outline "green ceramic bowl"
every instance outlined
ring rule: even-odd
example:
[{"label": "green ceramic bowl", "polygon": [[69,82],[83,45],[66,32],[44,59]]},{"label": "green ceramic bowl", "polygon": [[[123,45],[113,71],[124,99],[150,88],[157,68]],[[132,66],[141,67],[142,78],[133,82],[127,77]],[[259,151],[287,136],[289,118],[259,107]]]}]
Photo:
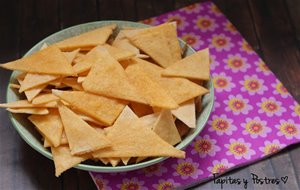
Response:
[{"label": "green ceramic bowl", "polygon": [[[142,28],[150,26],[139,23],[126,21],[98,21],[89,23],[77,25],[63,30],[53,34],[46,38],[41,41],[29,50],[24,56],[27,56],[39,50],[43,43],[51,44],[81,33],[103,26],[108,25],[114,23],[118,25],[118,28],[131,27],[135,27]],[[48,149],[44,148],[42,143],[41,138],[34,126],[29,122],[24,114],[11,114],[9,115],[13,125],[22,138],[33,148],[48,158],[52,160],[52,154]],[[214,99],[214,91],[211,79],[206,85],[210,92],[210,93],[203,96],[202,105],[203,108],[201,113],[197,115],[197,128],[190,130],[189,134],[186,137],[181,143],[176,146],[179,149],[183,149],[192,142],[192,141],[200,132],[204,127],[208,119],[213,107]],[[162,161],[168,158],[165,157],[158,157],[150,160],[135,164],[124,166],[110,167],[112,166],[101,166],[89,164],[80,164],[75,167],[76,168],[83,170],[99,172],[118,172],[134,170],[146,167]],[[8,87],[7,90],[7,102],[10,102],[18,100],[22,97],[14,90]],[[16,82],[15,76],[19,73],[17,72],[13,72],[10,79],[10,82]],[[189,55],[195,52],[189,45],[187,50],[186,55]],[[180,40],[180,45],[182,46],[186,43]]]}]

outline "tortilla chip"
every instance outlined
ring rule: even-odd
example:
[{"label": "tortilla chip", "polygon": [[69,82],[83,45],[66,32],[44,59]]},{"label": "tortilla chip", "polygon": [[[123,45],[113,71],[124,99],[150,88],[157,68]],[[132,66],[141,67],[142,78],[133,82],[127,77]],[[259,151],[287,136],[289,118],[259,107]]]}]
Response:
[{"label": "tortilla chip", "polygon": [[101,52],[103,59],[95,64],[93,66],[91,70],[86,78],[83,82],[82,85],[85,91],[93,93],[106,96],[115,98],[127,100],[142,103],[147,103],[134,86],[130,83],[128,78],[124,70],[120,64],[104,49],[102,49]]},{"label": "tortilla chip", "polygon": [[18,84],[10,83],[9,86],[10,88],[19,89],[20,87],[20,85]]},{"label": "tortilla chip", "polygon": [[111,24],[113,25],[108,25],[103,27],[92,30],[70,38],[64,40],[55,44],[59,48],[64,51],[71,51],[75,49],[81,48],[82,49],[87,48],[94,47],[101,44],[104,44],[112,33],[116,26],[115,24]]},{"label": "tortilla chip", "polygon": [[143,125],[150,127],[150,129],[153,129],[154,125],[158,119],[158,118],[160,114],[160,112],[155,112],[157,113],[154,113],[140,117],[139,119],[145,124]]},{"label": "tortilla chip", "polygon": [[121,160],[125,166],[126,165],[127,165],[129,161],[131,158],[129,157],[122,157]]},{"label": "tortilla chip", "polygon": [[131,102],[130,105],[131,108],[138,117],[140,117],[153,113],[152,109],[151,107],[147,105],[134,102]]},{"label": "tortilla chip", "polygon": [[106,125],[93,118],[80,113],[77,113],[78,116],[83,120],[87,122],[90,122],[97,125],[97,127],[102,127]]},{"label": "tortilla chip", "polygon": [[59,78],[61,76],[56,75],[52,75],[40,74],[27,73],[24,79],[21,84],[21,88],[19,90],[20,93],[24,91],[32,88],[38,86],[45,84],[46,84]]},{"label": "tortilla chip", "polygon": [[142,68],[136,67],[132,67],[132,65],[129,65],[125,70],[130,81],[138,90],[150,105],[150,106],[154,107],[152,106],[160,107],[168,109],[173,109],[178,107],[178,105],[167,92],[146,73],[144,72]]},{"label": "tortilla chip", "polygon": [[50,140],[46,140],[48,139],[44,137],[44,142],[43,146],[46,148],[53,146],[52,147],[54,146],[48,141]]},{"label": "tortilla chip", "polygon": [[112,124],[121,112],[125,106],[126,102],[119,100],[104,97],[80,91],[66,91],[52,90],[53,94],[57,96],[68,103],[79,111],[91,117],[96,119],[102,123],[108,126]]},{"label": "tortilla chip", "polygon": [[29,101],[25,100],[17,100],[19,101],[4,103],[0,104],[0,109],[1,107],[4,108],[53,108],[57,107],[57,103],[55,102],[51,102],[44,104],[31,104]]},{"label": "tortilla chip", "polygon": [[19,82],[20,79],[22,82],[27,74],[27,72],[22,72],[18,74],[17,74],[16,78]]},{"label": "tortilla chip", "polygon": [[143,51],[147,54],[160,65],[166,68],[173,64],[173,60],[172,55],[168,46],[168,42],[165,36],[162,31],[152,31],[154,32],[149,32],[141,33],[129,38],[130,42]]},{"label": "tortilla chip", "polygon": [[161,74],[164,76],[181,77],[189,78],[190,79],[205,80],[209,80],[210,76],[210,70],[209,49],[207,48],[202,50],[201,50],[175,63],[169,67],[164,70]]},{"label": "tortilla chip", "polygon": [[122,49],[112,46],[108,44],[104,44],[103,46],[115,60],[120,61],[129,59],[134,56],[135,56],[135,53],[132,52],[127,50]]},{"label": "tortilla chip", "polygon": [[87,77],[78,77],[77,80],[78,83],[82,83],[86,78]]},{"label": "tortilla chip", "polygon": [[68,140],[65,132],[64,129],[61,137],[60,145],[64,145],[68,144]]},{"label": "tortilla chip", "polygon": [[52,153],[55,166],[55,173],[56,177],[59,177],[61,173],[62,173],[67,170],[88,159],[90,158],[90,155],[84,155],[76,156],[72,155],[68,146],[61,146],[54,148],[55,147],[51,147],[51,151]]},{"label": "tortilla chip", "polygon": [[168,156],[182,158],[186,157],[184,152],[175,148],[163,140],[155,133],[148,127],[142,126],[141,122],[137,119],[136,121],[129,122],[125,122],[124,127],[111,127],[107,134],[107,138],[112,142],[112,147],[102,149],[97,151],[93,153],[93,156],[98,158],[119,157],[140,157],[163,156]]},{"label": "tortilla chip", "polygon": [[99,158],[100,161],[105,165],[107,165],[109,162],[108,158]]},{"label": "tortilla chip", "polygon": [[151,58],[147,55],[143,54],[137,54],[136,57],[137,58],[144,59],[146,59]]},{"label": "tortilla chip", "polygon": [[57,109],[51,109],[50,111],[49,109],[49,114],[45,115],[32,115],[27,118],[36,126],[36,128],[44,135],[42,136],[46,137],[53,146],[56,147],[60,145],[61,136],[63,131],[63,125],[59,114]]},{"label": "tortilla chip", "polygon": [[41,50],[45,49],[49,46],[48,45],[47,43],[43,43],[40,49]]},{"label": "tortilla chip", "polygon": [[118,165],[118,163],[122,160],[119,158],[107,158],[107,159],[112,166],[114,167]]},{"label": "tortilla chip", "polygon": [[[38,94],[46,88],[47,84],[42,84],[44,85],[40,85],[24,91],[26,97],[28,101],[32,101]],[[22,85],[23,83],[24,82],[19,79],[17,79],[20,84]]]},{"label": "tortilla chip", "polygon": [[61,83],[65,85],[73,88],[73,90],[81,90],[81,91],[83,90],[82,85],[78,83],[77,78],[65,78],[61,81],[63,82]]},{"label": "tortilla chip", "polygon": [[195,98],[195,100],[196,112],[198,112],[198,113],[202,111],[202,96],[199,96]]},{"label": "tortilla chip", "polygon": [[94,48],[84,56],[73,66],[74,71],[79,74],[80,73],[88,71],[91,69],[92,65],[98,62],[102,59],[102,56],[100,52],[99,51],[99,47],[96,47]]},{"label": "tortilla chip", "polygon": [[139,68],[144,70],[146,73],[150,75],[151,79],[155,80],[155,81],[165,89],[176,102],[178,104],[180,104],[188,100],[196,97],[200,95],[203,95],[209,92],[207,89],[192,82],[187,79],[183,78],[165,77],[161,77],[160,74],[163,70],[163,68],[144,60],[136,58],[132,58],[131,61],[133,62],[130,67],[139,67]]},{"label": "tortilla chip", "polygon": [[194,99],[192,99],[185,102],[183,103],[176,109],[171,110],[172,114],[178,119],[182,121],[184,123],[189,127],[191,128],[195,128],[196,126],[196,115],[195,104]]},{"label": "tortilla chip", "polygon": [[51,46],[43,50],[37,52],[24,58],[14,61],[3,64],[0,65],[0,67],[7,69],[14,70],[27,71],[25,72],[44,74],[58,75],[62,75],[66,76],[75,75],[75,74],[71,65],[68,60],[62,52],[55,46]]},{"label": "tortilla chip", "polygon": [[69,144],[71,150],[71,154],[74,155],[78,155],[87,153],[103,148],[110,146],[110,142],[109,141],[104,135],[105,134],[98,133],[95,129],[90,126],[71,110],[62,104],[58,104],[59,112]]},{"label": "tortilla chip", "polygon": [[191,129],[190,127],[189,127],[181,121],[177,119],[175,122],[177,129],[181,137],[182,138],[183,138],[188,134]]},{"label": "tortilla chip", "polygon": [[23,113],[28,114],[41,115],[45,115],[49,113],[48,109],[46,108],[7,108],[8,111],[12,113]]},{"label": "tortilla chip", "polygon": [[139,49],[134,46],[130,43],[128,39],[124,39],[120,40],[115,40],[112,45],[114,47],[125,50],[129,51],[135,54],[135,55],[139,55],[140,53]]},{"label": "tortilla chip", "polygon": [[64,52],[64,54],[68,60],[71,65],[73,61],[76,57],[80,50],[81,49],[76,49],[70,52]]},{"label": "tortilla chip", "polygon": [[175,145],[181,141],[180,134],[179,134],[175,124],[173,118],[172,114],[170,110],[162,110],[159,115],[158,119],[155,123],[153,127],[153,131],[165,141],[171,145]]},{"label": "tortilla chip", "polygon": [[43,93],[36,97],[32,100],[32,104],[44,104],[50,102],[59,100],[59,98],[51,93]]}]

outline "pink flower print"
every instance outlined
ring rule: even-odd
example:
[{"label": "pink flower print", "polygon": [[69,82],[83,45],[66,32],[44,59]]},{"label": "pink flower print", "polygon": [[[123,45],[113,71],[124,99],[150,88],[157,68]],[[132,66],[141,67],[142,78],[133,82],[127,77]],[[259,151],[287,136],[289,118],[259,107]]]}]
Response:
[{"label": "pink flower print", "polygon": [[271,128],[267,127],[267,122],[263,120],[262,120],[258,117],[254,117],[253,119],[251,118],[246,118],[246,122],[241,124],[241,125],[244,129],[242,133],[244,135],[250,135],[252,139],[253,138],[256,138],[260,136],[261,137],[266,137],[268,133],[269,133],[272,131]]},{"label": "pink flower print", "polygon": [[250,69],[250,65],[247,63],[247,59],[239,54],[235,54],[235,55],[230,54],[229,56],[228,54],[228,58],[223,60],[225,63],[226,64],[225,67],[226,70],[230,70],[235,73],[239,72],[246,72],[249,67]]},{"label": "pink flower print", "polygon": [[146,177],[158,176],[159,177],[163,175],[165,173],[167,173],[167,168],[162,165],[162,163],[157,163],[159,164],[155,164],[142,169],[137,172],[140,174],[145,174]]},{"label": "pink flower print", "polygon": [[292,115],[294,117],[300,117],[300,105],[296,102],[294,102],[294,104],[288,107],[291,107],[289,108],[293,110]]},{"label": "pink flower print", "polygon": [[205,158],[208,155],[212,157],[216,155],[216,152],[220,151],[221,149],[220,147],[216,145],[216,141],[217,142],[215,139],[211,139],[209,135],[204,135],[203,137],[199,136],[196,139],[193,143],[192,145],[194,148],[191,152],[194,156],[194,154],[198,154],[201,158]]},{"label": "pink flower print", "polygon": [[242,97],[243,96],[239,94],[235,96],[230,94],[228,100],[225,100],[224,102],[227,106],[224,111],[231,112],[235,115],[244,114],[248,114],[251,109],[252,111],[253,107],[253,106],[249,104],[249,100]]},{"label": "pink flower print", "polygon": [[210,64],[210,68],[211,70],[215,70],[216,67],[220,65],[220,64],[217,60],[215,55],[210,55],[210,59],[211,63]]},{"label": "pink flower print", "polygon": [[134,177],[132,178],[126,178],[122,180],[122,183],[117,185],[118,189],[127,190],[148,190],[148,188],[142,185],[146,184],[143,182],[145,181],[139,181],[138,178]]},{"label": "pink flower print", "polygon": [[300,139],[300,131],[299,133],[300,126],[294,122],[295,121],[291,119],[285,120],[281,119],[283,120],[278,121],[281,123],[276,125],[275,124],[275,129],[276,127],[279,131],[277,133],[278,136],[283,136],[287,139],[290,140],[294,138],[299,139]]},{"label": "pink flower print", "polygon": [[103,177],[99,174],[97,174],[97,175],[93,177],[93,179],[96,185],[99,190],[112,190],[112,188],[108,186],[109,182],[108,180],[103,179]]},{"label": "pink flower print", "polygon": [[215,160],[212,162],[212,166],[210,166],[206,169],[213,174],[221,174],[223,173],[228,169],[234,166],[234,164],[229,162],[228,160],[224,158],[220,162],[219,160]]},{"label": "pink flower print", "polygon": [[237,129],[238,128],[234,125],[233,124],[233,120],[229,118],[224,114],[219,115],[221,116],[215,115],[213,115],[211,120],[208,121],[208,123],[210,126],[208,129],[208,131],[212,132],[215,131],[218,136],[224,135],[224,134],[228,135],[232,135],[233,131],[236,131]]},{"label": "pink flower print", "polygon": [[230,92],[232,88],[234,88],[236,85],[230,81],[232,81],[232,78],[224,73],[224,72],[219,73],[221,74],[214,73],[212,74],[213,78],[213,81],[215,89],[217,92],[221,92],[223,91]]},{"label": "pink flower print", "polygon": [[183,16],[177,13],[178,14],[174,14],[170,15],[165,19],[164,18],[164,22],[171,22],[176,21],[178,31],[179,30],[184,30],[188,25],[189,27],[189,22],[186,22],[186,17]]},{"label": "pink flower print", "polygon": [[188,14],[199,13],[203,10],[203,6],[200,5],[202,4],[197,3],[193,4],[192,4],[188,6],[178,10],[181,12],[184,12]]},{"label": "pink flower print", "polygon": [[279,101],[278,101],[273,97],[267,98],[263,97],[261,100],[261,102],[257,103],[257,107],[258,105],[260,108],[258,111],[258,113],[265,113],[268,117],[272,117],[273,115],[280,116],[282,115],[282,113],[286,112],[286,108],[285,108],[281,106],[283,104]]},{"label": "pink flower print", "polygon": [[225,20],[227,21],[222,24],[226,27],[224,29],[234,35],[238,33],[238,32],[234,25],[228,20]]},{"label": "pink flower print", "polygon": [[212,3],[209,8],[209,12],[213,13],[215,16],[221,16],[222,14],[222,13],[216,5]]},{"label": "pink flower print", "polygon": [[267,155],[276,153],[277,152],[281,149],[285,147],[287,145],[285,144],[281,144],[278,139],[274,139],[276,140],[270,141],[268,140],[264,141],[264,146],[260,147],[259,148],[260,151],[264,153],[262,156],[262,157]]},{"label": "pink flower print", "polygon": [[180,184],[175,182],[173,179],[169,179],[165,180],[164,179],[160,179],[157,184],[153,184],[153,186],[152,187],[157,190],[170,190],[175,188],[179,186]]},{"label": "pink flower print", "polygon": [[177,164],[172,165],[172,167],[176,170],[173,174],[173,176],[179,176],[183,179],[194,178],[192,179],[197,179],[199,175],[202,175],[203,173],[203,171],[199,169],[199,164],[195,162],[190,158],[186,158],[188,159],[179,159],[177,160]]},{"label": "pink flower print", "polygon": [[240,51],[245,52],[248,54],[250,54],[250,55],[255,53],[255,52],[248,42],[244,39],[243,39],[237,43],[240,45]]},{"label": "pink flower print", "polygon": [[183,33],[183,36],[182,34],[181,39],[185,41],[186,43],[190,45],[194,48],[196,49],[200,49],[201,45],[205,44],[203,42],[202,40],[201,42],[199,35],[194,34],[196,33],[191,32],[189,33]]},{"label": "pink flower print", "polygon": [[219,52],[224,51],[230,51],[233,46],[234,48],[234,44],[231,42],[231,38],[230,37],[223,34],[214,34],[212,37],[212,39],[209,39],[209,43],[210,43],[209,47],[214,49]]},{"label": "pink flower print", "polygon": [[251,95],[259,94],[261,95],[267,90],[268,90],[267,86],[264,85],[264,81],[263,79],[259,79],[256,75],[248,76],[250,75],[245,75],[243,80],[239,82],[242,86],[241,91],[245,92],[245,91],[249,93]]},{"label": "pink flower print", "polygon": [[271,74],[271,72],[267,65],[264,63],[262,59],[257,60],[259,61],[254,62],[255,65],[257,65],[256,71],[259,72],[260,72],[267,76]]},{"label": "pink flower print", "polygon": [[248,160],[252,158],[250,157],[256,154],[256,152],[252,149],[251,148],[251,143],[249,143],[245,142],[243,138],[235,139],[230,138],[232,139],[229,140],[230,144],[225,144],[224,146],[229,149],[228,150],[226,153],[226,155],[232,155],[236,158],[235,159],[239,160],[243,158]]},{"label": "pink flower print", "polygon": [[199,16],[192,22],[196,23],[194,25],[194,29],[199,30],[203,32],[212,31],[216,31],[214,30],[220,26],[215,22],[215,19],[211,18],[208,16]]},{"label": "pink flower print", "polygon": [[276,80],[276,82],[271,84],[272,87],[274,88],[273,93],[273,94],[277,94],[275,95],[279,94],[282,98],[287,98],[289,96],[289,92],[287,90],[279,80]]}]

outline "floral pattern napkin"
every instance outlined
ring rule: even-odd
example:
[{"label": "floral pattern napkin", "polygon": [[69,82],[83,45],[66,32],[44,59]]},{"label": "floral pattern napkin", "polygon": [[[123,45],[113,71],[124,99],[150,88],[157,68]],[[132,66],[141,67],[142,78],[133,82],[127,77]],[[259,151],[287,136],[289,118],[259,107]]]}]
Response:
[{"label": "floral pattern napkin", "polygon": [[300,106],[287,91],[282,84],[269,69],[258,55],[251,48],[241,35],[212,2],[196,4],[156,17],[144,20],[143,23],[154,25],[169,21],[177,21],[179,36],[197,50],[209,47],[212,60],[211,71],[215,88],[215,104],[214,109],[207,124],[202,132],[185,150],[187,154],[185,159],[176,159],[170,158],[161,163],[139,170],[121,173],[90,173],[98,189],[143,189],[166,189],[203,181],[215,173],[222,173],[235,166],[244,165],[274,153],[292,144],[299,142],[300,138]]}]

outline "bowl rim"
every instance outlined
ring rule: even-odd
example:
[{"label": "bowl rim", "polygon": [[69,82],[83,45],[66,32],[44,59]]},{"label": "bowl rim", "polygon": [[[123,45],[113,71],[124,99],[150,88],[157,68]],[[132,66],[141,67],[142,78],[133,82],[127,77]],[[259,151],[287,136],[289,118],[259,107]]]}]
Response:
[{"label": "bowl rim", "polygon": [[[119,166],[114,167],[110,166],[101,166],[86,164],[81,164],[81,163],[73,167],[75,168],[88,171],[97,172],[109,173],[130,171],[140,169],[160,162],[165,160],[171,157],[158,157],[146,161],[129,165]],[[147,27],[151,26],[141,23],[129,21],[115,20],[106,20],[104,21],[99,21],[89,22],[72,26],[59,31],[52,34],[43,39],[37,43],[26,52],[23,56],[24,58],[34,52],[33,50],[40,46],[46,41],[52,38],[57,35],[62,34],[68,31],[72,31],[74,29],[82,27],[86,27],[89,25],[97,25],[103,23],[116,23],[117,25],[120,23],[126,23],[138,26]],[[214,99],[215,101],[214,92],[214,88],[211,75],[208,82],[210,87],[210,92],[203,96],[212,96],[211,101],[205,106],[208,106],[208,114],[202,115],[204,121],[200,127],[196,126],[195,130],[188,138],[188,140],[180,142],[176,147],[178,149],[183,149],[191,143],[199,134],[204,128],[210,116],[214,106]],[[29,145],[35,150],[40,153],[44,156],[51,160],[53,160],[52,154],[46,148],[42,148],[38,146],[33,142],[29,138],[29,137],[25,135],[21,128],[22,125],[14,118],[13,114],[9,112],[9,117],[14,127],[25,142]],[[10,88],[8,83],[6,94],[6,102],[9,102]],[[194,54],[196,51],[189,45],[185,43],[182,39],[178,38],[181,43],[186,44],[188,48],[192,50]],[[14,79],[14,73],[17,71],[13,71],[9,79],[9,83]]]}]

